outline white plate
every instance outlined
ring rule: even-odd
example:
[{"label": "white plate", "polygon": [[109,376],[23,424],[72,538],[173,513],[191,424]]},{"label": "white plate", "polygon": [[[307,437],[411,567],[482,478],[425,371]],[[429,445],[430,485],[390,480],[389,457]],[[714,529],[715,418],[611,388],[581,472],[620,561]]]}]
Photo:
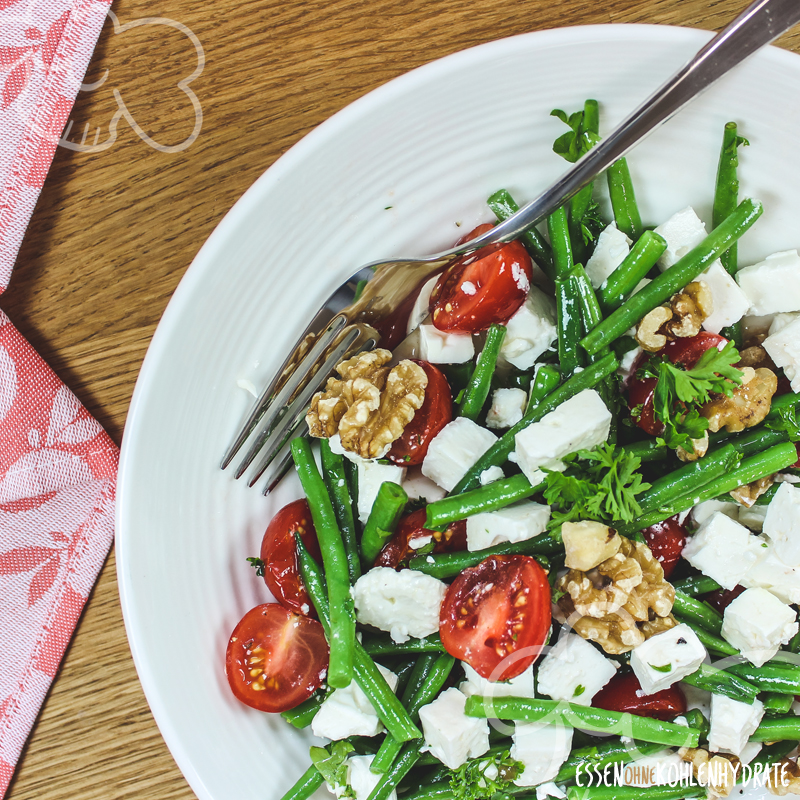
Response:
[{"label": "white plate", "polygon": [[[301,141],[269,169],[237,203],[201,249],[170,302],[149,349],[136,388],[124,435],[117,516],[117,561],[126,626],[138,672],[161,732],[192,788],[202,800],[279,798],[307,766],[307,741],[279,719],[250,710],[234,700],[225,682],[223,657],[228,636],[242,614],[269,595],[244,558],[257,554],[264,526],[278,507],[298,494],[290,483],[268,500],[218,470],[218,462],[252,400],[236,383],[242,378],[263,385],[314,310],[333,287],[360,264],[383,256],[431,252],[449,245],[475,223],[491,219],[483,201],[493,191],[504,186],[523,202],[562,172],[566,164],[551,152],[552,141],[566,128],[549,113],[554,108],[576,110],[588,96],[601,101],[602,128],[608,130],[706,42],[708,33],[687,29],[630,25],[583,27],[534,33],[488,44],[447,57],[394,80],[344,109]],[[689,203],[708,221],[723,123],[734,118],[753,145],[741,153],[742,194],[763,199],[767,211],[740,248],[742,264],[800,244],[795,228],[800,202],[800,161],[796,154],[796,131],[800,129],[800,57],[771,48],[758,55],[640,146],[629,159],[644,221],[655,224]]]}]

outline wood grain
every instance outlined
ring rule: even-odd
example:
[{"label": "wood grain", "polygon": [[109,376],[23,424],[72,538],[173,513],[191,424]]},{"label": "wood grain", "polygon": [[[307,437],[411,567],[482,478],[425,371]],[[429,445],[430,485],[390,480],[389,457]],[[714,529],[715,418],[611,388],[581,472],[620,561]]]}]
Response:
[{"label": "wood grain", "polygon": [[[5,312],[119,443],[135,379],[149,341],[170,296],[200,245],[232,204],[273,161],[312,128],[356,98],[397,75],[440,56],[490,40],[538,29],[601,23],[654,23],[718,29],[746,4],[743,0],[622,0],[507,3],[499,0],[406,0],[400,4],[382,0],[240,0],[151,2],[120,0],[113,6],[121,24],[146,17],[167,17],[188,27],[203,45],[206,61],[203,73],[191,86],[202,103],[203,123],[199,137],[184,151],[164,154],[148,146],[123,121],[113,147],[95,155],[59,148],[22,248],[10,288],[0,301]],[[91,800],[95,798],[193,798],[159,735],[136,677],[123,627],[112,553],[105,566],[19,766],[7,800]],[[194,117],[190,104],[175,85],[195,68],[193,42],[174,27],[148,25],[116,33],[108,20],[86,79],[90,83],[108,74],[104,85],[80,95],[72,115],[71,139],[78,141],[88,125],[87,141],[104,140],[116,106],[113,90],[117,89],[142,129],[162,144],[177,145],[191,133]],[[781,39],[781,45],[800,52],[800,30]]]}]

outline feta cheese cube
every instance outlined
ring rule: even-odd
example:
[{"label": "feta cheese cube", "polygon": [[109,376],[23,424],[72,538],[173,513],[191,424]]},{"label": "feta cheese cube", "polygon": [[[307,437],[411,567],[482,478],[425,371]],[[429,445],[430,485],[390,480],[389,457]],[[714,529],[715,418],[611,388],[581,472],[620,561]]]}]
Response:
[{"label": "feta cheese cube", "polygon": [[538,722],[528,723],[516,722],[510,756],[524,764],[524,771],[513,782],[518,786],[534,786],[554,780],[561,766],[569,755],[572,745],[573,729],[560,724],[545,724]]},{"label": "feta cheese cube", "polygon": [[755,505],[749,508],[745,506],[738,506],[738,522],[754,532],[762,532],[764,520],[769,506]]},{"label": "feta cheese cube", "polygon": [[454,687],[443,691],[436,700],[420,709],[419,715],[429,752],[451,769],[456,769],[470,759],[484,754],[489,748],[489,725],[487,719],[468,717],[464,714],[466,696]]},{"label": "feta cheese cube", "polygon": [[354,583],[353,594],[357,620],[361,623],[389,632],[395,642],[402,643],[411,638],[423,638],[439,630],[439,610],[447,590],[446,584],[424,573],[407,569],[399,571],[386,567],[375,567],[364,574]]},{"label": "feta cheese cube", "polygon": [[680,687],[683,692],[686,699],[687,706],[687,710],[699,709],[708,720],[710,714],[711,692],[706,690],[701,689],[686,683],[681,683]]},{"label": "feta cheese cube", "polygon": [[649,695],[670,687],[674,683],[695,672],[703,662],[708,652],[688,624],[681,623],[668,630],[650,637],[632,651],[630,664],[645,694]]},{"label": "feta cheese cube", "polygon": [[740,651],[743,656],[756,666],[760,666],[773,657],[781,645],[788,643],[798,630],[795,611],[789,606],[783,603],[767,590],[760,588],[749,588],[740,595],[725,609],[722,628],[722,635],[728,642]]},{"label": "feta cheese cube", "polygon": [[407,335],[420,326],[428,316],[430,312],[430,298],[433,290],[439,278],[438,274],[433,276],[424,284],[417,297],[410,313],[407,325]]},{"label": "feta cheese cube", "polygon": [[744,766],[749,765],[759,753],[763,747],[762,742],[747,742],[739,755],[740,760]]},{"label": "feta cheese cube", "polygon": [[371,511],[381,485],[385,482],[402,484],[407,469],[393,465],[382,464],[372,460],[362,460],[357,463],[358,485],[358,508],[359,518],[362,523],[366,522]]},{"label": "feta cheese cube", "polygon": [[542,533],[545,529],[550,518],[550,506],[528,501],[522,501],[495,511],[476,514],[467,518],[467,546],[470,551],[481,550],[505,542],[517,542],[529,539]]},{"label": "feta cheese cube", "polygon": [[468,333],[453,333],[440,331],[431,324],[421,324],[418,326],[420,341],[420,359],[435,364],[448,364],[463,363],[471,360],[475,353],[472,335]]},{"label": "feta cheese cube", "polygon": [[617,228],[616,223],[613,222],[599,234],[594,251],[586,263],[586,271],[595,290],[602,286],[611,274],[624,260],[628,256],[632,242],[628,236]]},{"label": "feta cheese cube", "polygon": [[487,414],[486,421],[487,426],[491,428],[509,428],[521,420],[527,403],[527,394],[524,390],[517,388],[501,388],[494,391],[491,406]]},{"label": "feta cheese cube", "polygon": [[479,479],[481,485],[487,485],[505,477],[503,469],[498,466],[494,465],[481,472]]},{"label": "feta cheese cube", "polygon": [[[352,736],[374,736],[384,730],[383,724],[379,719],[370,701],[356,682],[352,681],[347,687],[336,689],[323,701],[311,724],[313,735],[334,740],[338,740]],[[393,672],[378,664],[378,668],[393,691],[397,687],[398,678]]]},{"label": "feta cheese cube", "polygon": [[620,365],[616,373],[622,378],[623,384],[627,384],[635,368],[638,368],[640,357],[644,351],[638,345],[624,353],[620,360]]},{"label": "feta cheese cube", "polygon": [[654,232],[662,236],[667,241],[667,247],[657,263],[662,271],[673,265],[705,239],[707,235],[705,225],[699,218],[692,207],[687,207],[676,213],[661,225],[655,228]]},{"label": "feta cheese cube", "polygon": [[723,266],[717,259],[708,269],[699,276],[696,280],[705,282],[709,289],[712,297],[713,310],[703,323],[703,329],[717,334],[724,327],[729,326],[738,321],[747,313],[750,303],[749,298]]},{"label": "feta cheese cube", "polygon": [[592,389],[587,389],[574,396],[546,415],[538,422],[531,424],[515,435],[515,448],[520,469],[534,486],[544,479],[539,467],[545,467],[552,470],[561,470],[565,468],[562,458],[581,449],[591,449],[606,441],[610,431],[611,414],[597,392]]},{"label": "feta cheese cube", "polygon": [[[370,768],[375,755],[367,755],[361,756],[351,755],[347,761],[347,782],[355,794],[355,800],[368,800],[370,794],[382,777],[381,773],[372,773]],[[396,800],[398,794],[394,790],[389,796],[388,800]]]},{"label": "feta cheese cube", "polygon": [[762,345],[777,366],[783,369],[787,379],[791,382],[792,391],[800,392],[800,318],[798,318],[765,339]]},{"label": "feta cheese cube", "polygon": [[566,793],[556,784],[553,782],[547,782],[536,787],[536,800],[546,800],[546,798],[556,798],[556,800],[561,800],[567,797]]},{"label": "feta cheese cube", "polygon": [[538,691],[556,700],[563,700],[583,705],[590,705],[593,697],[616,673],[616,666],[614,662],[604,657],[600,651],[579,635],[570,633],[562,637],[541,662],[538,675]]},{"label": "feta cheese cube", "polygon": [[459,685],[459,690],[467,696],[478,695],[489,698],[506,697],[506,696],[535,698],[533,665],[530,666],[519,675],[507,681],[491,681],[481,676],[465,662],[461,662],[467,679]]},{"label": "feta cheese cube", "polygon": [[754,315],[764,315],[779,312],[800,311],[800,257],[797,250],[775,252],[760,263],[740,269],[735,278],[750,300],[749,314]]},{"label": "feta cheese cube", "polygon": [[700,526],[716,512],[720,512],[732,519],[738,520],[738,510],[739,506],[734,502],[728,502],[712,499],[700,503],[693,507],[690,512],[693,520],[696,525]]},{"label": "feta cheese cube", "polygon": [[757,699],[751,704],[738,701],[722,695],[713,694],[711,702],[711,713],[709,737],[709,749],[713,751],[731,753],[738,756],[742,753],[749,739],[760,723],[764,713],[763,703]]},{"label": "feta cheese cube", "polygon": [[506,326],[506,333],[500,351],[500,356],[518,369],[529,370],[538,358],[546,351],[557,336],[555,301],[536,286],[532,286],[523,305],[509,320]]},{"label": "feta cheese cube", "polygon": [[702,523],[695,535],[691,537],[684,548],[682,555],[693,566],[716,581],[726,589],[733,589],[753,566],[765,555],[761,540],[751,534],[746,528],[720,511],[714,513]]},{"label": "feta cheese cube", "polygon": [[767,335],[772,335],[777,333],[791,323],[800,318],[800,312],[786,312],[773,315],[767,331]]},{"label": "feta cheese cube", "polygon": [[742,579],[741,585],[747,588],[762,588],[767,590],[784,603],[791,604],[800,603],[800,569],[786,565],[777,556],[774,551],[774,547],[764,542],[765,551],[766,555]]},{"label": "feta cheese cube", "polygon": [[446,493],[442,488],[421,473],[420,469],[411,469],[404,479],[402,485],[410,500],[421,498],[430,503],[443,498]]},{"label": "feta cheese cube", "polygon": [[780,483],[778,490],[768,506],[763,525],[763,531],[772,544],[773,549],[778,558],[786,564],[793,567],[800,566],[800,490],[789,483]]},{"label": "feta cheese cube", "polygon": [[458,417],[443,428],[431,442],[422,465],[422,473],[447,491],[451,491],[462,477],[497,440],[496,436],[478,424],[464,417]]}]

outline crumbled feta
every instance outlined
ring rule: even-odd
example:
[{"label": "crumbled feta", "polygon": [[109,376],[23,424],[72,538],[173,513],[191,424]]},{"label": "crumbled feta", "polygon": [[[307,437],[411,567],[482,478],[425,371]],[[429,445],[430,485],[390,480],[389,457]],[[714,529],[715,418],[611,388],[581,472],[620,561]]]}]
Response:
[{"label": "crumbled feta", "polygon": [[754,505],[749,508],[745,506],[738,506],[738,522],[753,531],[758,532],[762,532],[764,520],[769,506],[759,505]]},{"label": "crumbled feta", "polygon": [[527,393],[519,388],[501,388],[494,391],[491,406],[487,414],[486,423],[489,428],[509,428],[521,420],[527,403]]},{"label": "crumbled feta", "polygon": [[479,480],[482,485],[487,485],[505,477],[503,470],[501,467],[494,465],[480,473]]},{"label": "crumbled feta", "polygon": [[571,633],[562,637],[541,662],[538,675],[538,691],[556,700],[563,700],[583,705],[590,705],[593,697],[616,673],[616,664],[605,657],[592,645],[580,636]]},{"label": "crumbled feta", "polygon": [[462,363],[472,360],[475,351],[472,335],[468,333],[455,333],[440,331],[431,324],[424,323],[419,325],[420,347],[420,359],[435,364],[451,364]]},{"label": "crumbled feta", "polygon": [[777,333],[791,323],[800,318],[800,312],[786,312],[773,315],[766,335],[772,335]]},{"label": "crumbled feta", "polygon": [[487,719],[468,717],[464,714],[466,696],[454,687],[443,691],[436,700],[420,709],[419,716],[428,750],[449,768],[456,769],[470,759],[484,754],[489,748],[489,725]]},{"label": "crumbled feta", "polygon": [[781,645],[788,643],[798,630],[795,611],[789,606],[783,603],[767,590],[760,588],[751,588],[746,590],[729,604],[724,612],[722,635],[728,642],[740,651],[743,656],[756,666],[760,666],[773,657]]},{"label": "crumbled feta", "polygon": [[709,749],[713,751],[731,753],[737,756],[741,754],[748,742],[749,737],[753,734],[760,723],[764,713],[763,703],[756,698],[752,704],[738,701],[722,695],[712,694],[710,728],[708,737]]},{"label": "crumbled feta", "polygon": [[421,470],[417,469],[411,469],[404,479],[402,485],[410,500],[421,498],[429,502],[434,502],[444,497],[446,493],[443,489],[431,480],[422,474]]},{"label": "crumbled feta", "polygon": [[540,483],[543,477],[539,467],[545,467],[552,470],[563,470],[565,466],[561,459],[565,456],[581,449],[592,449],[607,440],[612,416],[596,390],[587,389],[574,396],[538,421],[531,424],[515,435],[515,447],[520,468],[533,485]]},{"label": "crumbled feta", "polygon": [[481,426],[465,417],[458,417],[443,428],[431,442],[422,465],[422,472],[447,491],[451,491],[462,477],[497,440],[496,436]]},{"label": "crumbled feta", "polygon": [[546,351],[557,336],[555,304],[554,300],[534,285],[530,290],[524,303],[506,324],[506,332],[500,351],[500,356],[518,369],[529,370],[538,358]]},{"label": "crumbled feta", "polygon": [[762,588],[768,590],[783,603],[792,604],[800,603],[800,568],[792,567],[783,563],[774,552],[774,547],[769,545],[764,549],[765,555],[741,580],[741,585],[747,588]]},{"label": "crumbled feta", "polygon": [[567,797],[566,793],[556,784],[553,782],[546,782],[548,783],[543,783],[536,787],[536,800],[545,800],[549,797],[554,798],[557,800],[562,800]]},{"label": "crumbled feta", "polygon": [[800,566],[800,489],[786,482],[780,484],[778,490],[768,506],[767,511],[763,524],[763,531],[773,545],[774,552],[781,561],[790,566]]},{"label": "crumbled feta", "polygon": [[[367,800],[375,787],[382,777],[381,773],[372,773],[370,768],[375,755],[370,755],[361,756],[351,755],[347,762],[347,782],[355,794],[355,800]],[[388,800],[396,800],[398,794],[394,790],[389,796]]]},{"label": "crumbled feta", "polygon": [[471,296],[475,294],[477,290],[475,284],[469,281],[466,281],[461,284],[460,288],[463,293],[467,295]]},{"label": "crumbled feta", "polygon": [[718,334],[722,328],[738,322],[747,313],[750,303],[749,298],[723,266],[721,262],[716,259],[708,269],[699,276],[696,280],[705,282],[712,296],[712,313],[703,321],[703,329]]},{"label": "crumbled feta", "polygon": [[[338,740],[351,736],[374,736],[384,730],[383,724],[379,719],[370,701],[354,680],[347,687],[336,689],[323,701],[311,724],[313,735],[334,740]],[[393,672],[378,664],[378,668],[393,691],[397,687],[398,678]]]},{"label": "crumbled feta", "polygon": [[699,218],[692,207],[687,207],[676,213],[660,226],[653,230],[667,241],[667,247],[657,263],[662,271],[673,265],[705,239],[707,235],[705,225]]},{"label": "crumbled feta", "polygon": [[334,454],[341,455],[356,464],[365,462],[369,459],[364,459],[357,454],[343,448],[341,441],[340,434],[337,433],[327,439],[331,450]]},{"label": "crumbled feta", "polygon": [[683,557],[694,567],[713,579],[726,589],[733,589],[753,566],[765,555],[761,540],[753,535],[743,526],[718,510],[702,523],[695,535],[690,538],[682,552]]},{"label": "crumbled feta", "polygon": [[396,571],[387,567],[375,567],[364,574],[355,582],[353,595],[358,622],[389,632],[395,642],[402,643],[411,638],[423,638],[439,630],[439,610],[447,590],[446,584],[426,574],[413,570]]},{"label": "crumbled feta", "polygon": [[524,771],[513,782],[518,786],[533,786],[554,780],[561,766],[568,757],[572,747],[573,729],[561,724],[544,724],[540,722],[527,723],[515,722],[515,731],[512,737],[513,742],[510,752],[510,757],[523,763]]},{"label": "crumbled feta", "polygon": [[550,506],[528,501],[522,501],[495,511],[479,513],[467,518],[467,546],[470,551],[482,550],[503,542],[517,542],[529,539],[540,534],[545,530],[550,518]]},{"label": "crumbled feta", "polygon": [[749,314],[762,315],[779,312],[800,311],[800,257],[796,249],[774,253],[760,263],[740,269],[735,278],[750,300]]},{"label": "crumbled feta", "polygon": [[511,265],[512,276],[518,288],[522,291],[527,292],[531,284],[526,270],[519,261],[514,261]]},{"label": "crumbled feta", "polygon": [[507,681],[491,681],[481,676],[465,662],[461,662],[467,680],[461,683],[459,687],[460,691],[467,696],[480,695],[484,697],[493,698],[510,696],[515,697],[526,697],[531,698],[535,697],[534,682],[534,669],[533,664],[517,676]]},{"label": "crumbled feta", "polygon": [[739,506],[734,502],[728,502],[712,499],[700,503],[694,506],[691,510],[691,516],[694,523],[699,526],[717,512],[721,512],[735,521],[738,517],[738,510]]},{"label": "crumbled feta", "polygon": [[407,334],[409,334],[421,325],[428,316],[430,312],[430,300],[431,294],[439,278],[438,274],[433,276],[424,284],[417,297],[410,313],[407,325]]},{"label": "crumbled feta", "polygon": [[616,223],[612,222],[599,234],[594,251],[586,263],[586,272],[592,284],[595,289],[601,287],[611,274],[624,260],[628,256],[632,242],[628,236],[617,228]]},{"label": "crumbled feta", "polygon": [[773,334],[771,334],[763,341],[762,345],[777,366],[783,369],[787,379],[791,382],[792,391],[800,392],[800,317]]},{"label": "crumbled feta", "polygon": [[395,465],[381,464],[376,461],[368,460],[357,461],[358,487],[358,508],[359,518],[362,523],[366,522],[371,511],[381,485],[385,482],[390,482],[402,485],[407,469]]},{"label": "crumbled feta", "polygon": [[761,750],[764,745],[760,742],[747,742],[740,753],[739,758],[742,764],[745,766],[751,763]]},{"label": "crumbled feta", "polygon": [[630,664],[645,694],[649,695],[670,687],[674,683],[695,672],[703,662],[708,652],[688,624],[681,623],[668,630],[650,637],[632,651]]}]

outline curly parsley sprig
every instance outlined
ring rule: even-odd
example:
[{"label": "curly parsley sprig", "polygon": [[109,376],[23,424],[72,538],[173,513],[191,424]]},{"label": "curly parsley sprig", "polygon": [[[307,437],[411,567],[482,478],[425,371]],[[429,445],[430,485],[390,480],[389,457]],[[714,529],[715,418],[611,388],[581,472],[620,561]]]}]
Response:
[{"label": "curly parsley sprig", "polygon": [[498,753],[488,754],[470,760],[451,773],[450,784],[453,794],[453,800],[488,800],[499,792],[505,792],[510,784],[524,771],[524,764],[511,758],[509,749]]}]

